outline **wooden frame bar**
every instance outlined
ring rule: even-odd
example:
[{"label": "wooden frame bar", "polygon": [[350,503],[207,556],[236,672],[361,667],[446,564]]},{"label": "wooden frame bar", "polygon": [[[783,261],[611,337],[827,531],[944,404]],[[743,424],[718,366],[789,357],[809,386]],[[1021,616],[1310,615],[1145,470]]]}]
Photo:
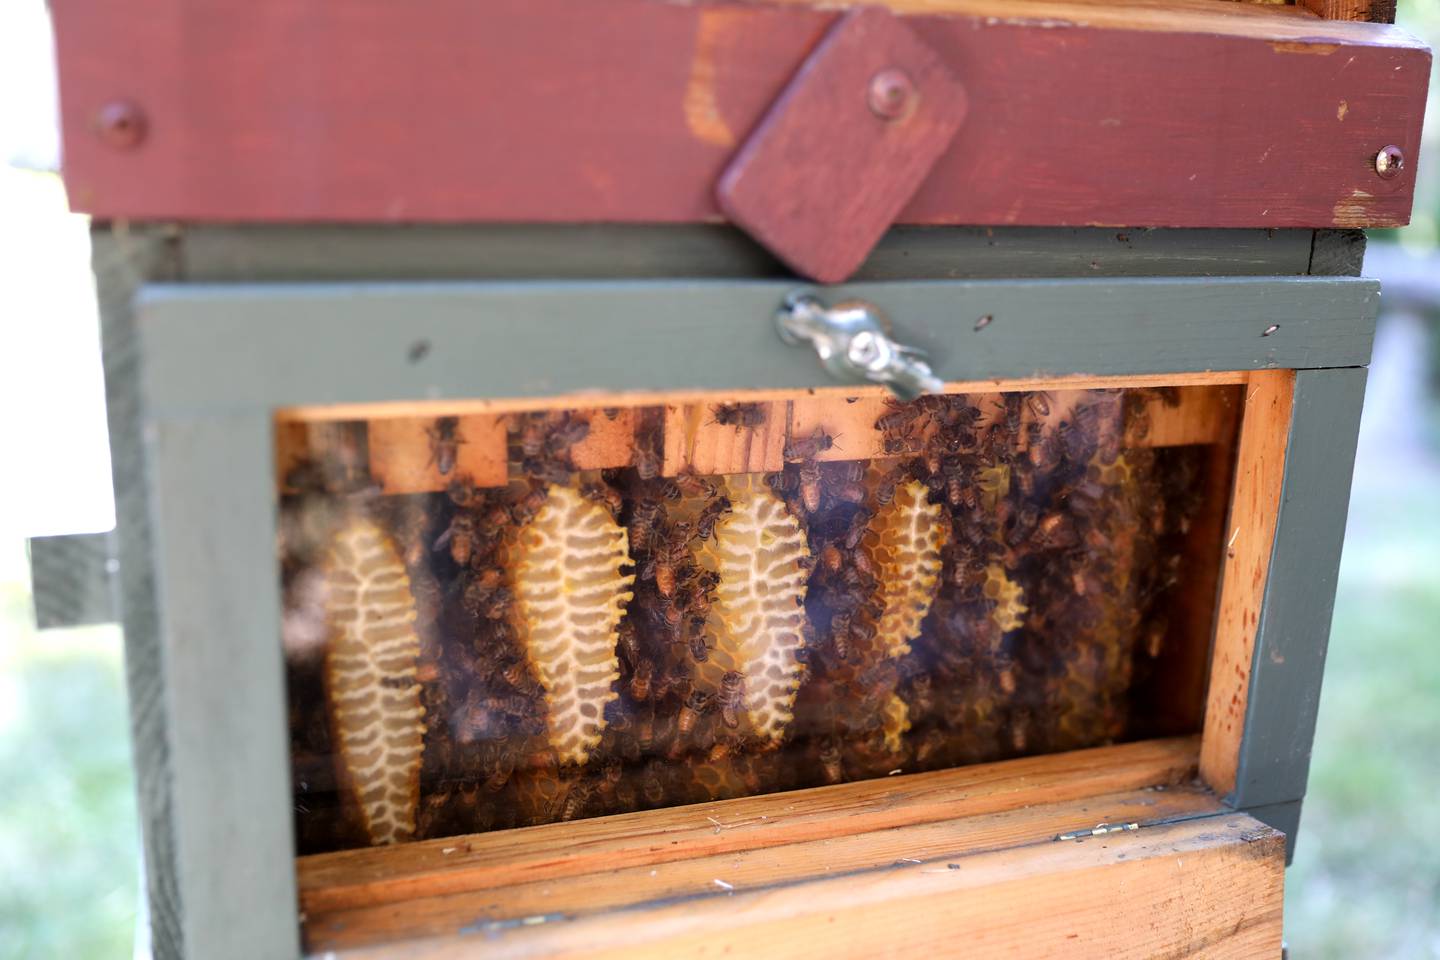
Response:
[{"label": "wooden frame bar", "polygon": [[[629,920],[631,947],[659,938],[640,952],[689,951],[669,942],[662,919],[671,905],[685,904],[687,916],[758,899],[730,916],[733,928],[788,922],[794,902],[785,891],[807,891],[826,912],[837,909],[830,886],[873,890],[878,879],[901,886],[920,877],[950,874],[949,887],[971,888],[971,874],[994,864],[1005,877],[1011,858],[1033,855],[1048,862],[1060,847],[1111,840],[1059,841],[1059,836],[1103,824],[1131,824],[1154,845],[1190,843],[1189,823],[1201,819],[1221,848],[1234,841],[1223,836],[1234,829],[1268,845],[1258,855],[1269,877],[1283,858],[1279,837],[1247,819],[1212,819],[1227,812],[1212,793],[1183,783],[1193,774],[1197,742],[1188,738],[1100,749],[571,823],[419,843],[392,850],[360,850],[301,858],[299,868],[308,950],[365,956],[370,945],[402,940],[421,956],[459,956],[483,939],[486,951],[567,951],[581,929]],[[982,924],[949,924],[951,943],[984,943],[981,933],[1024,938],[1023,955],[1044,954],[1047,935],[1032,928],[1034,914],[1009,906]],[[1225,921],[1234,937],[1252,923],[1262,928],[1240,938],[1278,939],[1278,888],[1271,882],[1254,889],[1247,922]],[[1205,933],[1179,931],[1195,917],[1174,914],[1157,920],[1155,937],[1204,940],[1222,921],[1207,916]],[[1092,950],[1099,930],[1072,917],[1065,936]],[[840,954],[858,949],[829,933]],[[587,944],[589,950],[605,950],[604,936]],[[900,938],[905,923],[883,932]],[[645,910],[646,924],[635,924],[636,910]],[[769,954],[787,955],[788,948],[769,946]],[[918,905],[904,912],[913,923]],[[1208,857],[1209,844],[1193,848]],[[1202,897],[1228,898],[1208,890]]]},{"label": "wooden frame bar", "polygon": [[[384,0],[362,0],[303,14],[284,0],[225,0],[208,4],[205,17],[187,16],[184,0],[89,0],[56,7],[67,183],[74,206],[99,218],[298,222],[706,222],[720,217],[712,194],[718,174],[838,13],[798,3],[665,4],[644,0],[498,0],[482,4],[443,0],[419,16]],[[1322,20],[1297,7],[1191,0],[1162,5],[1054,0],[909,0],[891,3],[956,72],[972,104],[966,124],[898,220],[910,224],[1315,227],[1397,226],[1408,222],[1429,68],[1429,51],[1394,26]],[[125,100],[143,112],[146,134],[132,147],[117,147],[100,136],[102,110]],[[1372,158],[1387,143],[1405,151],[1405,170],[1391,181],[1375,175]]]},{"label": "wooden frame bar", "polygon": [[[603,320],[582,308],[604,285],[438,285],[171,288],[143,298],[144,385],[160,549],[155,554],[158,656],[148,662],[163,677],[166,757],[158,771],[163,801],[149,807],[177,837],[160,848],[173,865],[159,881],[174,943],[202,944],[216,956],[287,956],[297,951],[293,887],[281,865],[292,853],[278,651],[278,585],[272,576],[273,468],[269,454],[270,426],[276,404],[302,411],[331,403],[349,404],[484,395],[553,396],[591,387],[623,388],[630,373],[598,351],[585,355],[591,369],[561,366],[545,384],[504,379],[515,355],[493,349],[505,310],[475,309],[475,296],[498,294],[501,303],[560,296],[539,315],[580,329]],[[1364,362],[1373,330],[1374,288],[1364,281],[1276,281],[1220,282],[1207,306],[1178,280],[1150,283],[1147,293],[1176,298],[1146,321],[1157,346],[1130,343],[1131,356],[1080,353],[1022,384],[1091,384],[1096,374],[1149,383],[1249,380],[1249,369]],[[752,310],[789,286],[732,284],[735,300],[725,309],[718,291],[705,319],[721,318],[724,335],[744,341],[711,358],[698,395],[772,381],[798,393],[823,388],[818,369],[800,352],[769,368],[768,309]],[[608,317],[632,313],[639,296],[654,331],[675,324],[674,293],[693,284],[609,284]],[[651,346],[657,366],[681,368],[644,386],[653,392],[698,375],[686,349],[714,332],[690,316]],[[974,285],[946,283],[919,290],[913,303],[945,304],[944,325],[923,328],[939,342],[972,332],[965,302]],[[1085,306],[1066,315],[1056,304],[1074,304],[1115,285],[1045,284],[1044,296],[1013,316],[1088,323]],[[1259,336],[1253,327],[1266,311],[1285,310],[1287,340]],[[448,359],[416,376],[409,349],[419,338]],[[224,544],[228,584],[217,583],[194,558]],[[337,334],[343,334],[366,378],[327,361]],[[1234,852],[1256,847],[1242,838],[1248,828],[1226,832],[1215,855],[1232,867]],[[1041,857],[1034,868],[1087,872],[1102,865]],[[1170,855],[1144,844],[1128,849],[1145,862]],[[1167,340],[1166,326],[1186,336],[1183,358]],[[1292,514],[1281,513],[1275,543],[1284,543]],[[198,808],[223,821],[218,828],[193,819]],[[871,295],[927,285],[873,285]],[[544,369],[550,354],[528,355],[531,369]],[[1181,831],[1174,843],[1200,843],[1200,834]],[[244,460],[234,461],[234,437],[243,438]],[[1250,769],[1263,781],[1263,758],[1257,754]],[[1235,373],[1202,372],[1229,361]],[[1243,312],[1233,324],[1220,321],[1233,308]],[[1013,282],[982,289],[997,297]],[[767,337],[743,332],[752,321]],[[1250,296],[1264,304],[1235,307]],[[285,356],[285,364],[255,362]],[[580,286],[588,300],[572,299]]]}]

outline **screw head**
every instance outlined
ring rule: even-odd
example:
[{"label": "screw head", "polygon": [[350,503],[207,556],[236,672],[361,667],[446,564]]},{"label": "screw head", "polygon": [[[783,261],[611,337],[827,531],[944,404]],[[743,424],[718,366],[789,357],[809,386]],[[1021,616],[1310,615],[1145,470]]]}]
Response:
[{"label": "screw head", "polygon": [[135,148],[144,140],[147,130],[147,121],[143,110],[133,102],[121,100],[108,103],[101,107],[97,114],[95,125],[97,134],[104,143],[116,149],[126,150]]},{"label": "screw head", "polygon": [[902,119],[911,113],[918,101],[918,92],[911,77],[903,70],[898,68],[888,68],[876,74],[870,81],[867,98],[869,107],[873,113],[885,120],[894,121]]},{"label": "screw head", "polygon": [[1392,179],[1400,174],[1404,166],[1404,154],[1397,145],[1387,145],[1381,149],[1374,159],[1375,172],[1383,179]]}]

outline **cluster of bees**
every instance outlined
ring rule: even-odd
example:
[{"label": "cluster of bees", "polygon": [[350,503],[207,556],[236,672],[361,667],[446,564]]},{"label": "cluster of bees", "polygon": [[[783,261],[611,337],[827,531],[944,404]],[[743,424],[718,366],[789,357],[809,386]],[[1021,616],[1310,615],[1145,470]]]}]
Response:
[{"label": "cluster of bees", "polygon": [[[663,409],[636,410],[633,462],[626,469],[576,470],[570,452],[591,430],[587,416],[561,410],[515,415],[509,425],[509,485],[481,490],[455,470],[458,449],[465,441],[454,419],[438,419],[429,432],[433,462],[451,481],[444,494],[376,497],[348,466],[342,488],[333,468],[283,508],[300,530],[307,505],[329,509],[338,496],[366,496],[400,542],[417,604],[426,728],[417,837],[444,836],[824,784],[1103,743],[1126,735],[1133,670],[1164,643],[1163,598],[1180,577],[1178,541],[1198,507],[1195,458],[1185,447],[1158,451],[1123,446],[1124,436],[1143,436],[1151,391],[1084,391],[1057,398],[1042,392],[976,397],[948,395],[889,405],[875,423],[886,455],[873,461],[833,459],[846,439],[820,428],[788,440],[784,467],[763,480],[801,525],[809,544],[802,681],[787,734],[777,746],[748,735],[743,722],[745,679],[732,669],[707,686],[695,680],[713,662],[710,630],[719,576],[697,558],[732,506],[721,478],[662,475]],[[627,531],[635,583],[616,641],[618,672],[599,744],[582,764],[562,763],[546,738],[546,694],[516,632],[516,600],[505,570],[506,544],[543,508],[552,485],[572,485]],[[879,636],[881,583],[868,531],[902,485],[919,484],[946,526],[940,578],[919,634],[900,656]],[[363,844],[339,807],[319,670],[302,659],[289,663],[300,848],[312,852]],[[289,603],[299,607],[307,539],[294,534],[282,541]],[[714,423],[743,431],[763,424],[763,405],[711,406]]]}]

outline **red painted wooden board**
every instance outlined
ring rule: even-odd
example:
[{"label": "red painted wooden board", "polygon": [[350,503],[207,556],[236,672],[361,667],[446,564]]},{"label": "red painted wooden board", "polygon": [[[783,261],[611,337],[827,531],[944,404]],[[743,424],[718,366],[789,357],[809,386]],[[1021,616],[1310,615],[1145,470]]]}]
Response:
[{"label": "red painted wooden board", "polygon": [[[419,6],[387,0],[304,3],[282,0],[55,0],[61,72],[66,177],[73,206],[102,218],[238,221],[695,221],[719,219],[713,191],[720,172],[837,14],[801,6],[618,0],[431,0]],[[1292,8],[1269,17],[1211,12],[1187,21],[1198,0],[1162,22],[1137,6],[1144,31],[1086,26],[1090,16],[1056,17],[1056,5],[994,0],[994,15],[982,15],[986,0],[965,0],[965,15],[916,17],[908,22],[940,53],[970,95],[965,124],[899,218],[901,222],[932,224],[1263,226],[1392,225],[1408,220],[1429,64],[1429,52],[1394,26],[1306,19]],[[110,146],[96,135],[96,118],[108,102],[130,99],[144,110],[149,133],[132,150]],[[1406,151],[1406,170],[1388,182],[1373,173],[1372,155],[1391,142]],[[1216,0],[1214,10],[1247,6]]]},{"label": "red painted wooden board", "polygon": [[800,274],[823,283],[840,283],[858,268],[933,167],[964,120],[968,98],[941,58],[901,19],[877,6],[846,12],[815,49],[722,174],[715,194],[723,214]]}]

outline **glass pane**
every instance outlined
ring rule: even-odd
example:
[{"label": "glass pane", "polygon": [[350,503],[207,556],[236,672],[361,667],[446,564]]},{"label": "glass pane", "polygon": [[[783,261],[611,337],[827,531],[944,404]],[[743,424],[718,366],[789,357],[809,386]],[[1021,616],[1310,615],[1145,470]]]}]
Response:
[{"label": "glass pane", "polygon": [[593,408],[458,405],[450,411],[383,410],[366,420],[277,419],[284,619],[299,850],[308,853],[498,829],[849,781],[1198,730],[1240,394],[1235,385],[955,394],[899,405],[875,393]]}]

